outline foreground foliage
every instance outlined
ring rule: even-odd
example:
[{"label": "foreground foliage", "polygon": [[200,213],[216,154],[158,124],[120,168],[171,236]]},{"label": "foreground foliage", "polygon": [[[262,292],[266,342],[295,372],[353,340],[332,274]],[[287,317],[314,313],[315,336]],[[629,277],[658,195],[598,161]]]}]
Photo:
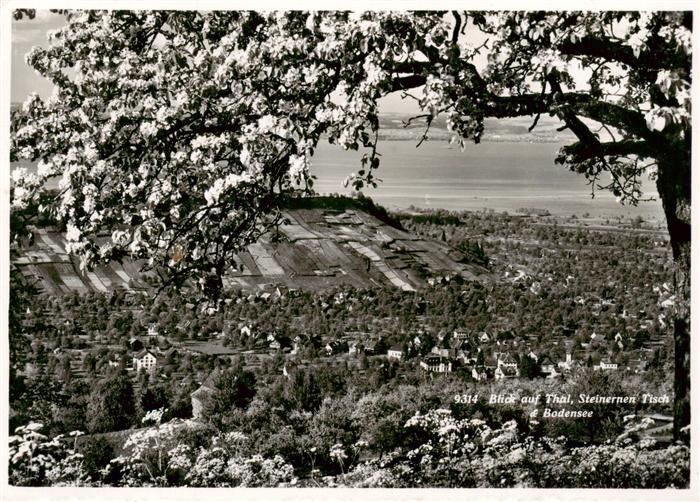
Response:
[{"label": "foreground foliage", "polygon": [[[172,421],[161,425],[162,410],[149,413],[143,422],[155,421],[155,426],[132,432],[123,446],[123,453],[109,462],[97,476],[90,476],[85,467],[85,457],[61,437],[50,439],[38,432],[42,426],[37,424],[19,428],[10,439],[10,484],[24,486],[72,485],[77,486],[196,486],[201,487],[266,486],[438,487],[675,488],[688,486],[690,449],[682,445],[659,446],[654,439],[640,439],[639,434],[649,423],[630,425],[615,443],[569,448],[563,438],[536,438],[523,434],[514,419],[494,429],[481,419],[457,419],[448,409],[434,409],[424,414],[417,413],[403,425],[410,437],[411,447],[395,450],[378,458],[360,460],[359,452],[368,444],[361,440],[351,445],[333,444],[327,453],[340,467],[340,474],[324,476],[317,468],[301,479],[295,476],[295,468],[280,455],[265,457],[261,455],[244,456],[247,435],[237,432],[217,434],[203,445],[194,440],[202,426],[193,422]],[[318,448],[311,446],[308,454],[315,455]]]}]

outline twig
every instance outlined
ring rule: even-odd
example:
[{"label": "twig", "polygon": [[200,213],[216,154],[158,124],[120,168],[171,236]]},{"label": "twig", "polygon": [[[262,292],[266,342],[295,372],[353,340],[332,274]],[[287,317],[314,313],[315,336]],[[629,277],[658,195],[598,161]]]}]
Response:
[{"label": "twig", "polygon": [[419,119],[423,119],[430,120],[432,116],[431,114],[420,114],[422,115],[418,115],[411,117],[405,121],[402,120],[402,124],[404,128],[408,127],[413,121]]},{"label": "twig", "polygon": [[433,119],[432,115],[429,115],[426,120],[427,124],[422,136],[420,140],[416,146],[416,148],[420,147],[423,142],[427,139],[428,139],[428,132],[430,128]]}]

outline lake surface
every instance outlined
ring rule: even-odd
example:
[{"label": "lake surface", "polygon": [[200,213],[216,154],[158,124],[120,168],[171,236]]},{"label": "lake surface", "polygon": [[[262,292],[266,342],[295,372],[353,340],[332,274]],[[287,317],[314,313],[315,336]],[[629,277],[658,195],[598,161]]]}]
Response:
[{"label": "lake surface", "polygon": [[[654,184],[645,179],[646,196],[658,199],[651,202],[642,202],[636,207],[619,205],[611,193],[597,190],[593,199],[585,178],[553,163],[560,144],[552,143],[503,142],[487,142],[477,145],[469,144],[464,151],[443,141],[426,142],[417,149],[414,141],[385,141],[378,146],[382,154],[380,167],[375,175],[383,180],[376,189],[365,187],[362,192],[388,208],[403,209],[410,207],[476,211],[484,209],[514,212],[521,208],[547,209],[553,214],[565,216],[589,214],[597,217],[614,218],[620,216],[627,218],[640,216],[646,220],[664,221],[663,212]],[[352,190],[341,185],[348,175],[361,169],[361,152],[347,151],[325,142],[320,144],[312,160],[312,173],[318,177],[314,187],[320,194],[335,193],[349,194]],[[35,170],[35,163],[15,163],[12,168],[23,165]]]},{"label": "lake surface", "polygon": [[[443,208],[453,210],[474,210],[489,209],[512,212],[522,208],[548,209],[552,214],[568,216],[588,213],[592,216],[607,217],[630,217],[641,216],[645,219],[663,220],[663,211],[653,182],[644,179],[645,197],[653,197],[658,200],[641,203],[636,207],[619,205],[611,193],[598,190],[592,200],[590,188],[584,177],[553,163],[560,144],[552,143],[503,142],[487,142],[477,145],[469,144],[464,151],[443,141],[426,142],[417,149],[412,141],[384,141],[378,149],[382,154],[380,167],[375,175],[384,181],[375,189],[366,187],[362,192],[386,207],[398,209],[413,206],[421,208]],[[361,169],[361,152],[347,151],[324,142],[318,148],[312,160],[312,173],[318,177],[314,188],[320,193],[351,193],[351,188],[343,188],[342,182],[348,175]]]}]

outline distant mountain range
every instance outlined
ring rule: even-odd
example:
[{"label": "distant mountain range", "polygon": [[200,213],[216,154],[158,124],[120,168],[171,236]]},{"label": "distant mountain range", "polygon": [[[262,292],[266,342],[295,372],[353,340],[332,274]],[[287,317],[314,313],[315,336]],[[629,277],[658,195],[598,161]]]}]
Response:
[{"label": "distant mountain range", "polygon": [[[568,130],[556,131],[562,124],[558,119],[547,116],[541,116],[532,132],[527,131],[534,121],[534,117],[521,117],[502,119],[496,119],[490,118],[485,120],[485,130],[482,141],[491,142],[536,142],[540,143],[561,142],[568,142],[575,139],[574,135]],[[402,113],[382,113],[379,118],[380,124],[380,138],[384,140],[407,141],[419,141],[425,131],[426,124],[424,119],[417,119],[410,121],[412,114]],[[428,132],[428,140],[448,141],[455,134],[447,130],[446,115],[440,115],[434,119]],[[22,107],[22,103],[12,102],[11,107],[12,111]]]},{"label": "distant mountain range", "polygon": [[[563,124],[557,119],[547,116],[541,116],[532,132],[528,131],[534,121],[534,117],[520,117],[503,119],[485,118],[485,130],[481,141],[492,142],[526,142],[549,143],[568,142],[576,137],[568,130],[560,131],[556,130]],[[388,113],[380,115],[380,138],[387,140],[410,140],[419,141],[426,129],[426,123],[424,119],[409,120],[412,116],[408,114]],[[427,134],[429,140],[449,140],[455,134],[447,129],[446,116],[440,115],[433,120]]]},{"label": "distant mountain range", "polygon": [[[391,224],[384,211],[368,201],[337,197],[321,197],[297,201],[286,213],[290,223],[282,226],[280,238],[274,239],[267,235],[235,257],[236,271],[225,276],[225,287],[250,291],[261,291],[278,285],[296,289],[320,290],[342,285],[351,285],[359,287],[394,286],[408,291],[423,288],[430,278],[459,275],[468,280],[486,280],[490,278],[488,271],[476,265],[467,263],[463,255],[442,243],[417,237]],[[51,294],[60,295],[70,292],[111,291],[117,289],[147,291],[150,287],[139,271],[139,264],[134,262],[112,263],[85,273],[80,272],[76,261],[65,253],[65,234],[49,229],[37,229],[33,243],[29,248],[13,252],[12,264],[20,269],[25,276],[37,279],[41,289]]]}]

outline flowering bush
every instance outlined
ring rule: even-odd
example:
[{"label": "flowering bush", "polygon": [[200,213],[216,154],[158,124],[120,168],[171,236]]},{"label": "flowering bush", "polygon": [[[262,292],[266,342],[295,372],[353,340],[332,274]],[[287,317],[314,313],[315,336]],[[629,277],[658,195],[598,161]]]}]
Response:
[{"label": "flowering bush", "polygon": [[168,453],[171,447],[175,447],[174,439],[179,428],[183,425],[188,427],[189,423],[175,420],[162,425],[161,420],[166,410],[162,409],[149,411],[142,419],[143,424],[154,424],[153,426],[138,430],[131,434],[124,443],[124,453],[112,461],[108,469],[118,468],[121,475],[121,483],[127,486],[168,486],[168,470],[169,460]]},{"label": "flowering bush", "polygon": [[[680,445],[672,445],[661,449],[652,438],[633,443],[628,436],[625,445],[613,444],[567,448],[563,437],[559,439],[523,437],[514,421],[507,422],[497,429],[493,429],[481,420],[456,420],[448,409],[437,409],[424,414],[417,414],[405,424],[421,438],[421,444],[406,452],[388,456],[381,461],[375,459],[358,465],[343,479],[344,483],[353,486],[373,487],[377,486],[406,487],[500,487],[663,488],[688,486],[690,448]],[[639,431],[640,427],[630,426],[629,431]]]},{"label": "flowering bush", "polygon": [[[332,446],[328,455],[340,464],[343,473],[337,476],[322,476],[318,470],[310,474],[313,485],[393,488],[406,487],[671,488],[682,488],[688,486],[690,450],[681,444],[661,447],[652,439],[631,440],[629,436],[616,443],[567,448],[565,438],[536,438],[523,435],[513,420],[495,429],[478,419],[456,419],[448,409],[436,409],[410,418],[405,425],[418,440],[409,448],[386,453],[380,458],[357,462],[359,451],[366,445],[361,441],[348,448],[339,443]],[[119,486],[269,487],[298,485],[293,466],[280,456],[244,455],[243,450],[248,439],[238,431],[212,438],[211,445],[194,448],[175,440],[178,428],[193,426],[187,422],[158,423],[163,413],[160,409],[147,418],[156,422],[155,426],[133,432],[124,444],[125,453],[113,461],[105,470],[105,479]],[[82,458],[60,435],[50,440],[39,432],[41,424],[31,424],[19,428],[10,439],[10,484],[32,486],[87,485],[92,484],[83,467]]]},{"label": "flowering bush", "polygon": [[234,486],[255,487],[267,486],[272,487],[290,482],[293,478],[293,467],[284,461],[278,454],[271,459],[256,455],[247,458],[240,456],[230,456],[226,449],[216,446],[209,449],[201,448],[197,455],[192,460],[192,452],[179,449],[171,450],[170,469],[185,469],[184,485],[199,487],[230,487]]},{"label": "flowering bush", "polygon": [[292,481],[293,473],[293,467],[285,462],[281,456],[277,455],[271,459],[265,459],[259,455],[255,455],[249,459],[235,458],[230,460],[228,466],[231,477],[233,482],[233,486],[257,487],[266,486],[279,486],[280,484]]},{"label": "flowering bush", "polygon": [[541,472],[539,484],[549,487],[565,487],[574,486],[584,488],[668,488],[672,487],[679,488],[687,486],[689,473],[689,449],[685,446],[673,445],[664,449],[654,450],[641,443],[624,447],[611,445],[593,446],[573,449],[565,454],[548,458],[549,462]]},{"label": "flowering bush", "polygon": [[[74,448],[70,448],[62,434],[51,439],[39,432],[44,427],[40,423],[31,423],[15,429],[15,435],[9,437],[9,484],[17,486],[61,486],[84,485],[89,483],[89,477],[83,467],[83,457]],[[73,432],[69,436],[77,438],[81,433]]]},{"label": "flowering bush", "polygon": [[210,447],[193,448],[176,440],[182,427],[191,427],[196,426],[193,422],[173,420],[165,424],[161,424],[164,409],[151,411],[143,419],[144,423],[154,422],[155,426],[133,433],[124,444],[124,448],[128,453],[117,458],[113,462],[119,466],[122,478],[121,483],[127,486],[168,486],[179,485],[204,487],[257,486],[275,486],[291,481],[294,469],[278,455],[271,459],[256,455],[247,458],[241,455],[247,440],[246,436],[238,432],[225,433],[212,438]]},{"label": "flowering bush", "polygon": [[228,457],[223,449],[219,447],[209,449],[201,449],[194,460],[190,462],[185,476],[186,484],[202,487],[209,486],[231,486],[231,477],[228,471]]}]

